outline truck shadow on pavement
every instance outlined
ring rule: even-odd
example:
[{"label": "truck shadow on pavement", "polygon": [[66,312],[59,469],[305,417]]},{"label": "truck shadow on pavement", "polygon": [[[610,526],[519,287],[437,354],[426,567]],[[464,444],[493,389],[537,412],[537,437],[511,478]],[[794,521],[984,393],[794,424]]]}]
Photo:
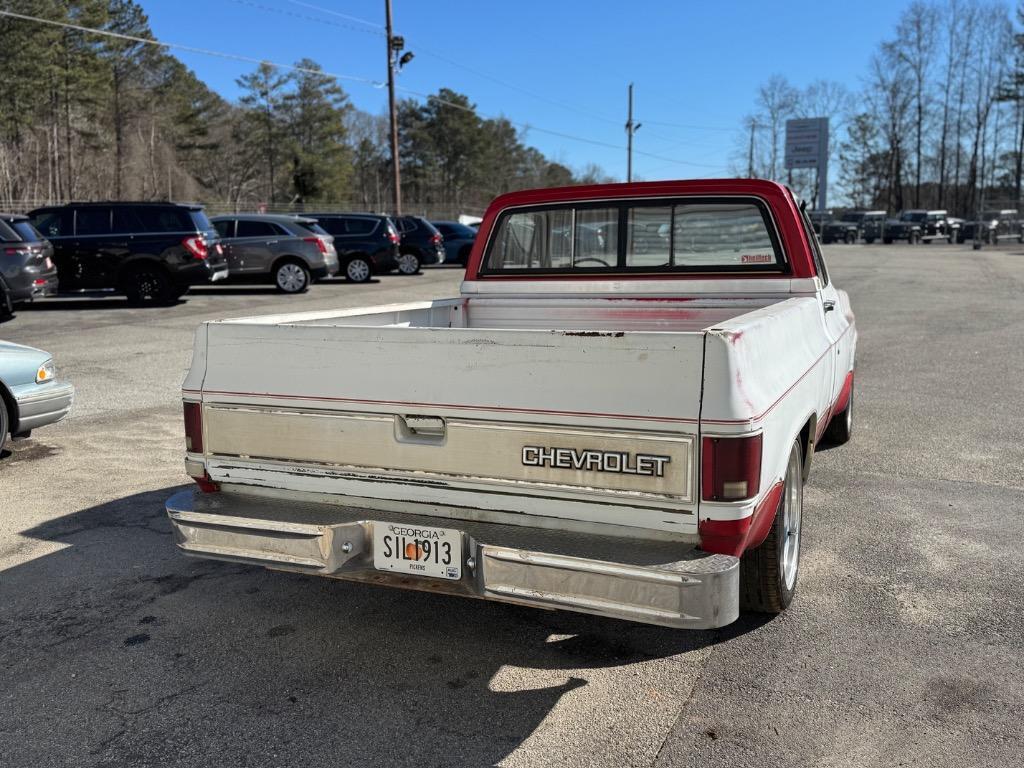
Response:
[{"label": "truck shadow on pavement", "polygon": [[595,671],[683,655],[758,627],[765,620],[745,619],[721,631],[682,632],[574,614],[549,612],[452,597],[367,586],[240,565],[185,558],[174,546],[162,503],[176,488],[129,496],[40,524],[22,534],[45,543],[46,554],[32,556],[30,543],[0,552],[4,561],[20,561],[0,572],[0,653],[6,714],[0,715],[0,751],[7,766],[72,764],[283,765],[489,765],[500,761],[527,739],[566,694],[586,685]]}]

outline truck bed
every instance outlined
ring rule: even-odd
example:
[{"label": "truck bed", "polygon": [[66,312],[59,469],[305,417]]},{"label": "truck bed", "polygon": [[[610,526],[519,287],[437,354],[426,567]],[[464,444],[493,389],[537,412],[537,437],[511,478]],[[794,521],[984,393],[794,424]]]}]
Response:
[{"label": "truck bed", "polygon": [[224,321],[228,323],[338,327],[429,328],[513,330],[639,332],[699,332],[752,311],[783,300],[776,297],[699,299],[682,297],[662,300],[602,298],[537,298],[458,297],[459,298],[346,310],[242,318]]},{"label": "truck bed", "polygon": [[[742,330],[761,329],[777,343],[808,317],[814,302],[799,298],[628,300],[589,298],[528,300],[473,297],[357,310],[276,315],[205,323],[198,331],[193,363],[183,393],[202,402],[207,470],[215,482],[338,496],[341,502],[399,507],[425,503],[438,515],[534,525],[542,518],[614,526],[695,536],[697,523],[697,466],[701,420],[709,415],[721,425],[735,412],[749,413],[788,382],[764,378],[761,391],[737,388],[740,362],[756,366],[766,336]],[[662,476],[644,475],[631,466],[624,472],[565,471],[565,467],[529,466],[523,448],[577,448],[627,456],[666,457]]]}]

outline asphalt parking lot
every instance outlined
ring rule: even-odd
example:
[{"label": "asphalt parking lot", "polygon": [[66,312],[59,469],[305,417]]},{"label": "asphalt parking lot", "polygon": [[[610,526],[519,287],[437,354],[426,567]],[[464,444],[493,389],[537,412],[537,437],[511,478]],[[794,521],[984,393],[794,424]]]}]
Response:
[{"label": "asphalt parking lot", "polygon": [[303,297],[282,296],[262,287],[197,289],[175,308],[130,309],[120,299],[44,301],[0,326],[0,338],[46,348],[79,391],[73,417],[12,446],[0,461],[0,759],[4,766],[170,765],[557,766],[1018,766],[1024,749],[1024,567],[1020,553],[1024,521],[1024,248],[983,249],[945,245],[829,246],[826,251],[834,281],[851,293],[860,333],[853,442],[817,454],[805,498],[805,536],[799,593],[789,613],[770,619],[746,616],[723,631],[685,632],[186,559],[174,547],[161,504],[185,483],[179,387],[189,362],[193,330],[202,319],[443,297],[457,294],[461,271],[437,268],[413,278],[389,276],[367,285],[319,284]]}]

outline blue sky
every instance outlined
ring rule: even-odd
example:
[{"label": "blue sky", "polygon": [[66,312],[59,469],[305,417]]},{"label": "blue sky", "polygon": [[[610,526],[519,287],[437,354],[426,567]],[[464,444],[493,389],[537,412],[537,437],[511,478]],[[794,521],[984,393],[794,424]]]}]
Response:
[{"label": "blue sky", "polygon": [[[399,86],[429,94],[444,86],[467,94],[484,116],[502,115],[533,127],[524,138],[551,158],[578,169],[593,161],[614,176],[625,178],[625,119],[627,83],[635,82],[635,118],[644,125],[636,135],[635,150],[663,157],[634,156],[634,174],[645,179],[723,176],[735,151],[742,117],[751,110],[757,85],[775,72],[801,87],[816,79],[837,80],[856,90],[879,41],[891,35],[904,3],[867,0],[858,3],[797,0],[782,3],[689,1],[616,3],[600,0],[518,0],[514,2],[393,0],[395,30],[417,56],[399,76]],[[312,57],[328,72],[379,81],[385,80],[384,0],[141,0],[158,40],[284,63]],[[204,55],[172,51],[214,89],[231,100],[239,94],[234,80],[255,65]],[[341,81],[356,107],[379,114],[386,108],[386,89],[364,83]],[[600,146],[544,132],[540,129],[613,145]]]}]

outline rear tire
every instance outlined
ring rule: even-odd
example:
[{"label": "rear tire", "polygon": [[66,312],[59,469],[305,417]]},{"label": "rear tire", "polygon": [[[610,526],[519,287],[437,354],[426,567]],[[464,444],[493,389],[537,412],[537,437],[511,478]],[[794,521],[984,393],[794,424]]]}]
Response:
[{"label": "rear tire", "polygon": [[883,241],[884,244],[892,244],[893,241],[892,238],[884,238]]},{"label": "rear tire", "polygon": [[122,280],[124,292],[130,304],[136,306],[148,305],[153,306],[162,306],[174,303],[179,295],[168,275],[161,267],[149,264],[132,267]]},{"label": "rear tire", "polygon": [[0,452],[1,454],[6,443],[9,428],[7,408],[6,403],[2,397],[0,397]]},{"label": "rear tire", "polygon": [[765,540],[756,548],[743,554],[740,565],[740,602],[742,610],[773,614],[781,613],[790,605],[795,594],[797,583],[802,525],[802,506],[803,492],[801,443],[798,438],[792,445],[784,479],[783,493],[771,528]]},{"label": "rear tire", "polygon": [[826,441],[834,445],[841,445],[847,443],[852,437],[853,419],[854,391],[852,385],[851,388],[847,405],[843,412],[834,415],[829,424],[824,435]]},{"label": "rear tire", "polygon": [[[13,301],[11,298],[10,293],[3,281],[0,279],[0,320],[5,320],[13,317],[14,311]],[[1,407],[3,402],[0,402]]]},{"label": "rear tire", "polygon": [[345,267],[345,276],[347,281],[355,283],[364,283],[370,280],[372,273],[371,267],[369,261],[364,257],[360,256],[356,256],[347,261]]},{"label": "rear tire", "polygon": [[311,280],[309,269],[305,264],[295,259],[287,259],[276,264],[273,273],[275,285],[280,292],[288,294],[302,293],[308,290]]},{"label": "rear tire", "polygon": [[874,237],[865,237],[865,243],[870,245],[871,243],[872,245],[875,239]]},{"label": "rear tire", "polygon": [[401,253],[398,259],[398,270],[400,274],[409,276],[417,274],[420,270],[420,259],[415,253]]}]

